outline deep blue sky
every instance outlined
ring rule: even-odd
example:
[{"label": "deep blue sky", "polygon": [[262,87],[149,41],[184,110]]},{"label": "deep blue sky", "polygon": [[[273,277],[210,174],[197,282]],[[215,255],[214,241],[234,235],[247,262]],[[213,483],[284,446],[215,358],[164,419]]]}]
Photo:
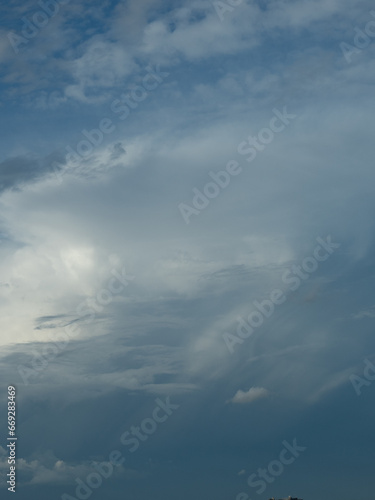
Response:
[{"label": "deep blue sky", "polygon": [[[375,364],[374,317],[374,140],[375,15],[371,1],[323,0],[247,0],[230,2],[154,0],[44,2],[11,0],[1,2],[0,53],[1,68],[0,91],[0,276],[2,440],[0,444],[1,487],[6,491],[6,400],[8,385],[17,386],[18,498],[44,500],[74,498],[77,478],[83,481],[117,449],[126,460],[90,497],[94,500],[204,500],[235,500],[242,491],[252,500],[295,497],[311,500],[367,500],[373,494],[374,406],[375,382],[363,378],[366,360]],[[285,443],[294,441],[306,448],[261,494],[247,484],[248,477],[278,459]],[[233,340],[241,318],[245,319],[274,292],[284,297],[247,339]],[[120,437],[140,424],[157,427],[132,453]],[[167,401],[179,406],[163,423],[151,424],[157,400]],[[356,392],[352,375],[362,377],[365,383]],[[25,32],[27,21],[41,24]],[[321,244],[331,240],[334,245],[328,252]],[[312,272],[295,270],[304,263]],[[307,278],[294,278],[299,271]]]}]

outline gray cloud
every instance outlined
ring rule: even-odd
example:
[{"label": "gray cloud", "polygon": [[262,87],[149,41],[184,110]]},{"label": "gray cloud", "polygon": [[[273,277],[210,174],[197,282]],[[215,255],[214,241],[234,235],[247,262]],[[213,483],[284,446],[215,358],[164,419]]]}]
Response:
[{"label": "gray cloud", "polygon": [[[371,2],[313,1],[309,4],[283,1],[243,2],[225,15],[222,23],[210,2],[131,2],[74,2],[49,22],[16,58],[7,45],[6,29],[20,30],[22,15],[31,16],[36,4],[11,1],[0,43],[0,53],[5,69],[2,84],[3,143],[0,170],[0,300],[2,405],[6,402],[7,385],[16,384],[19,404],[20,498],[60,498],[76,475],[87,475],[90,462],[104,460],[119,444],[121,434],[149,416],[156,397],[172,397],[182,409],[145,442],[137,454],[127,453],[123,474],[106,484],[98,495],[115,500],[126,490],[130,497],[162,499],[234,498],[245,478],[236,471],[254,471],[277,456],[282,441],[298,434],[310,453],[273,483],[280,498],[293,490],[302,498],[368,497],[372,481],[371,419],[364,421],[363,414],[372,415],[371,387],[358,399],[348,377],[361,371],[364,358],[374,359],[372,258],[374,254],[373,199],[373,116],[374,42],[347,63],[338,44],[353,39],[355,27],[367,23]],[[237,334],[240,317],[246,317],[278,287],[288,298],[231,356],[223,340],[223,333]],[[313,253],[318,237],[329,235],[342,246],[294,291],[286,287],[281,276]],[[186,225],[177,206],[189,202],[231,160],[236,160],[242,171]],[[144,100],[132,103],[131,113],[123,121],[110,107],[114,99],[121,99],[143,80],[147,65],[159,65],[170,76]],[[275,108],[297,115],[291,124],[267,144],[259,144],[254,161],[239,153],[238,146],[268,127]],[[95,130],[106,117],[116,126],[79,164],[65,160],[67,145],[76,150],[85,130]],[[102,305],[113,270],[122,268],[135,277],[127,288]],[[64,346],[60,334],[77,324],[80,332]],[[76,312],[80,305],[97,309],[89,323]],[[28,386],[24,384],[18,368],[31,369]],[[361,475],[352,474],[360,456]],[[342,462],[342,443],[346,446],[346,462]],[[4,450],[0,450],[2,468],[6,466]]]}]

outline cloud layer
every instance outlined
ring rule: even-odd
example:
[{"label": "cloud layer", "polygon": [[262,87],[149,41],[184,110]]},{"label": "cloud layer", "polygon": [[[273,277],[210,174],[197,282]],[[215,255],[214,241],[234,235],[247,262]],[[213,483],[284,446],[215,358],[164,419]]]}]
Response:
[{"label": "cloud layer", "polygon": [[[121,434],[149,417],[156,397],[172,397],[181,409],[150,435],[136,454],[127,452],[124,468],[96,494],[113,500],[125,491],[134,499],[233,498],[247,483],[237,470],[256,470],[276,457],[282,441],[298,437],[310,450],[264,494],[281,498],[292,493],[303,498],[368,498],[373,483],[371,422],[373,385],[365,385],[359,398],[350,383],[351,374],[363,375],[363,359],[375,360],[373,333],[374,302],[372,276],[374,248],[373,98],[375,42],[370,34],[360,49],[355,37],[373,19],[370,1],[244,1],[219,12],[211,1],[82,1],[66,3],[27,39],[25,31],[42,7],[38,4],[13,0],[6,10],[0,39],[2,127],[0,157],[0,299],[2,405],[9,385],[17,386],[20,488],[19,498],[60,498],[68,489],[73,494],[76,477],[84,477],[114,449],[122,449]],[[268,314],[266,305],[263,324],[249,336],[240,323],[269,300],[273,290],[280,290],[287,299]],[[319,239],[329,236],[341,246],[311,274],[304,271]],[[233,354],[228,351],[224,335],[243,335]],[[299,287],[287,286],[283,276],[292,270]],[[349,62],[340,45],[344,42],[355,48]],[[16,51],[11,33],[26,38]],[[181,213],[180,205],[190,206],[189,224]],[[1,448],[1,469],[6,469],[5,451]],[[293,115],[288,124],[274,117]]]}]

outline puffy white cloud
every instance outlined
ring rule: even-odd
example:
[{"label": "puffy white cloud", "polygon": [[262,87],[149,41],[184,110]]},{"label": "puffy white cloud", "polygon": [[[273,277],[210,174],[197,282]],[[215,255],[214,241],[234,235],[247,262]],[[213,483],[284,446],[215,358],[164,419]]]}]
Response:
[{"label": "puffy white cloud", "polygon": [[[52,451],[48,451],[44,453],[37,455],[37,458],[27,460],[23,458],[16,459],[17,480],[17,484],[23,487],[33,485],[74,485],[76,478],[84,478],[95,470],[94,465],[101,463],[96,461],[80,463],[68,463],[55,457]],[[2,475],[0,480],[2,485],[6,485],[5,474],[9,467],[5,454],[5,450],[0,447],[0,468]],[[124,472],[123,466],[118,466],[114,468],[115,477]]]},{"label": "puffy white cloud", "polygon": [[238,390],[230,401],[235,404],[245,404],[252,403],[257,400],[268,397],[269,393],[265,388],[259,387],[251,387],[248,391]]}]

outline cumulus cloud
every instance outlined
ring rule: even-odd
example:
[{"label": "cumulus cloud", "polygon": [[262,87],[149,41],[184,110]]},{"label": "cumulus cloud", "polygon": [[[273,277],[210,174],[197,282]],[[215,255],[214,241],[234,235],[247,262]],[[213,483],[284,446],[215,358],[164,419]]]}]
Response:
[{"label": "cumulus cloud", "polygon": [[[60,459],[57,459],[52,451],[48,450],[34,458],[27,459],[19,458],[16,461],[16,468],[18,476],[18,483],[24,487],[30,485],[62,485],[75,484],[75,478],[84,478],[95,470],[94,466],[101,463],[97,461],[78,463],[68,463]],[[0,448],[0,470],[2,471],[1,484],[6,485],[5,475],[9,467],[4,449]],[[114,475],[117,476],[126,470],[121,465],[114,468]]]},{"label": "cumulus cloud", "polygon": [[238,390],[232,399],[228,400],[234,404],[247,404],[263,398],[268,397],[269,393],[265,388],[259,387],[251,387],[248,391]]}]

